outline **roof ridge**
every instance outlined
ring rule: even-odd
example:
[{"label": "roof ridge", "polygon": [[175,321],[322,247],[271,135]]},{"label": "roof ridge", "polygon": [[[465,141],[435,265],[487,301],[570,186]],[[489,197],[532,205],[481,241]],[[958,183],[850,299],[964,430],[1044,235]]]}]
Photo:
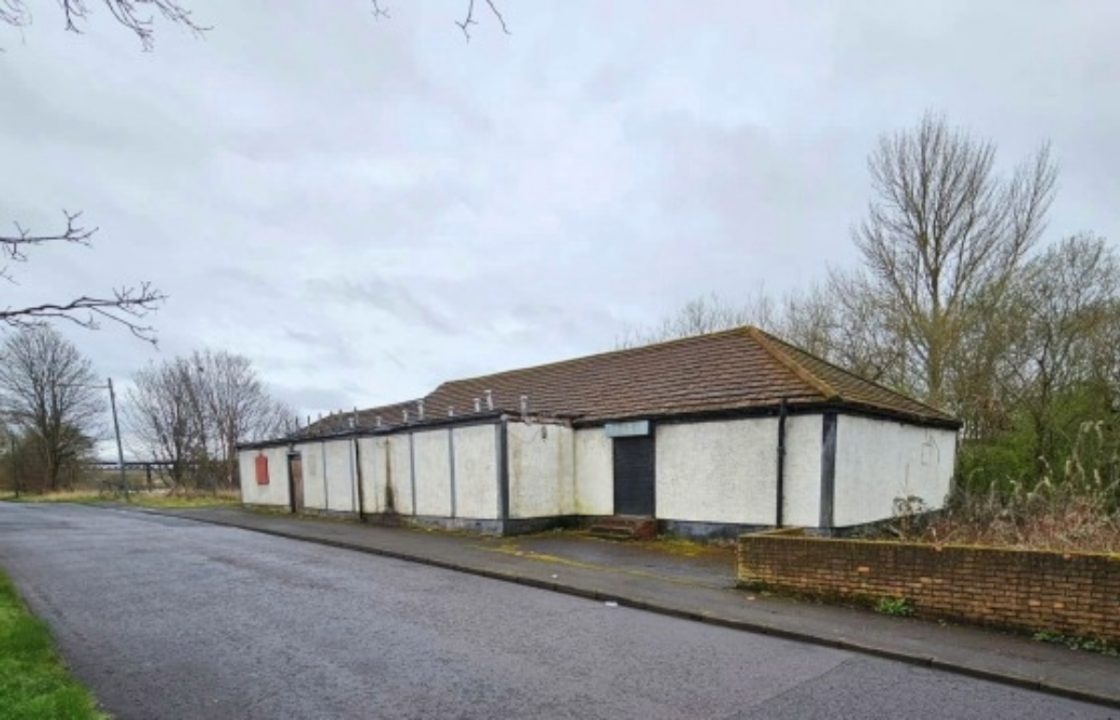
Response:
[{"label": "roof ridge", "polygon": [[736,326],[736,327],[700,333],[627,348],[621,348],[544,363],[468,377],[463,377],[441,381],[432,394],[445,385],[455,384],[512,374],[530,370],[537,370],[579,362],[608,356],[640,352],[663,347],[697,340],[701,338],[710,338],[718,336],[732,335],[743,331],[746,326]]},{"label": "roof ridge", "polygon": [[827,400],[843,400],[839,392],[825,381],[814,374],[771,342],[767,333],[752,325],[744,328],[745,332],[772,357],[819,393]]}]

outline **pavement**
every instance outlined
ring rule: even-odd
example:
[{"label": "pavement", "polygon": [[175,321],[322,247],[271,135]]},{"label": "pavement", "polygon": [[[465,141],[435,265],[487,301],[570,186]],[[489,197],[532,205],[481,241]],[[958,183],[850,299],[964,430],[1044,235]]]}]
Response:
[{"label": "pavement", "polygon": [[[1110,708],[862,654],[675,618],[396,559],[156,514],[81,506],[0,503],[0,560],[35,612],[48,622],[73,673],[90,686],[106,710],[118,718],[345,718],[356,717],[725,718],[946,717],[1029,720],[1055,717],[1102,718],[1118,715]],[[532,563],[561,578],[581,572],[600,554],[615,558],[610,545],[574,544],[586,557],[571,564],[527,556],[525,546],[495,550],[503,541],[450,540],[496,562]],[[660,576],[671,586],[711,589],[710,580],[662,572],[675,555],[635,545],[616,553],[633,583]],[[390,530],[390,537],[407,538],[430,549],[448,537]],[[358,526],[308,521],[304,527],[339,532],[364,531]],[[557,552],[570,540],[545,536],[528,543]]]},{"label": "pavement", "polygon": [[736,588],[734,551],[715,548],[696,553],[690,547],[666,543],[623,543],[558,532],[508,538],[498,538],[267,513],[227,507],[159,511],[128,508],[127,512],[153,512],[380,555],[636,608],[671,616],[876,656],[1120,708],[1120,659],[1036,641],[1021,635],[910,618],[888,617],[864,610],[748,592]]}]

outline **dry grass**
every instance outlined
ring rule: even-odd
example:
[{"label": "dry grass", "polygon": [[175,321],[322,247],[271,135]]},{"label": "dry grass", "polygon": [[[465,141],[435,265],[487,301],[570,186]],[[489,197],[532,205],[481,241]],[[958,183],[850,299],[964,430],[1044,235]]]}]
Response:
[{"label": "dry grass", "polygon": [[63,503],[85,503],[99,500],[97,490],[79,489],[71,489],[44,493],[31,493],[23,492],[17,496],[14,492],[6,492],[0,495],[0,500],[16,502]]},{"label": "dry grass", "polygon": [[[136,506],[158,508],[185,508],[241,505],[240,493],[235,490],[220,490],[215,493],[211,492],[185,492],[169,493],[165,491],[152,492],[134,491],[129,495],[129,501]],[[117,503],[125,501],[123,496],[114,496],[108,497],[93,490],[84,490],[79,489],[37,494],[23,494],[18,497],[11,493],[0,495],[0,500],[34,503],[80,503],[84,504]]]},{"label": "dry grass", "polygon": [[929,523],[914,539],[938,543],[950,543],[1068,551],[1120,553],[1120,518],[1114,513],[1103,513],[1095,503],[1083,498],[1072,498],[1061,502],[1022,511],[1004,505],[955,508]]},{"label": "dry grass", "polygon": [[993,485],[983,490],[959,488],[944,512],[924,522],[915,517],[914,508],[905,501],[896,503],[900,511],[894,526],[895,534],[911,540],[939,543],[957,543],[1035,549],[1120,553],[1120,480],[1116,476],[1118,459],[1113,452],[1101,453],[1100,449],[1107,446],[1099,423],[1087,423],[1082,426],[1070,457],[1059,472],[1047,466],[1040,479],[1033,482],[1010,480],[1004,486]]}]

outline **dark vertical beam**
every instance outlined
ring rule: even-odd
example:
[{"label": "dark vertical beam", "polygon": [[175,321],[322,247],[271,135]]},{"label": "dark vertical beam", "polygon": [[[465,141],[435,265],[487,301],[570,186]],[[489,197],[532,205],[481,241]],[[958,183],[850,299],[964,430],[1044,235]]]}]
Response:
[{"label": "dark vertical beam", "polygon": [[777,437],[776,497],[776,505],[775,526],[779,528],[783,527],[784,521],[784,500],[785,496],[784,477],[786,446],[786,429],[787,407],[786,401],[783,397],[780,404],[779,411]]},{"label": "dark vertical beam", "polygon": [[833,527],[834,517],[835,477],[837,422],[837,415],[834,411],[823,415],[822,429],[821,482],[820,516],[819,527],[823,529],[829,529]]},{"label": "dark vertical beam", "polygon": [[509,519],[509,476],[508,453],[508,424],[504,418],[496,425],[497,433],[498,471],[500,515],[503,522]]},{"label": "dark vertical beam", "polygon": [[324,506],[323,511],[329,511],[329,484],[327,472],[326,445],[325,441],[320,441],[321,464],[321,468],[323,480]]},{"label": "dark vertical beam", "polygon": [[409,441],[410,468],[411,504],[412,516],[418,515],[417,511],[416,502],[417,495],[416,490],[416,476],[415,463],[414,440],[414,434],[410,431],[408,435]]},{"label": "dark vertical beam", "polygon": [[357,492],[357,516],[360,521],[364,520],[364,492],[362,480],[361,459],[359,438],[355,438],[353,442],[354,443],[353,452],[353,458],[355,469],[355,477]]},{"label": "dark vertical beam", "polygon": [[292,470],[294,451],[289,451],[286,455],[286,465],[288,484],[289,505],[291,514],[297,513],[295,494],[295,486],[294,475]]},{"label": "dark vertical beam", "polygon": [[455,471],[455,454],[454,435],[453,428],[449,426],[448,431],[449,474],[450,478],[450,516],[453,518],[457,516],[456,476]]}]

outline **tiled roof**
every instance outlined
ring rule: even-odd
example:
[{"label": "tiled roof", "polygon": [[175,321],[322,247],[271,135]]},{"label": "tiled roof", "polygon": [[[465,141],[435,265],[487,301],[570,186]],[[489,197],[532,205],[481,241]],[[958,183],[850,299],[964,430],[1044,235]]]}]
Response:
[{"label": "tiled roof", "polygon": [[[924,423],[955,424],[950,415],[843,370],[752,326],[444,383],[424,398],[425,415],[419,420],[416,400],[360,411],[356,425],[366,429],[375,427],[375,417],[381,416],[383,428],[406,424],[403,415],[407,409],[410,423],[446,421],[451,407],[456,417],[473,416],[475,398],[482,400],[482,412],[487,413],[486,392],[491,390],[495,409],[519,414],[522,395],[527,397],[529,414],[568,418],[578,423],[775,408],[785,399],[788,407],[826,404],[872,411]],[[317,434],[349,430],[349,413],[322,420],[304,432]]]}]

